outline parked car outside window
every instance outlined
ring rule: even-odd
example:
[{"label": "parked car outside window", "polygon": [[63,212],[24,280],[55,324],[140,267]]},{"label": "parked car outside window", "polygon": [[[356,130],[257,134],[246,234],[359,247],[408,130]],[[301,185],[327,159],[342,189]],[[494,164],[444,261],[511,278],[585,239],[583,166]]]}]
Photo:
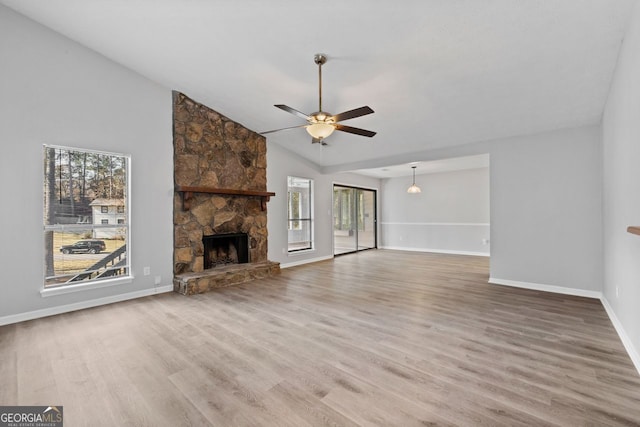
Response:
[{"label": "parked car outside window", "polygon": [[83,253],[87,253],[96,254],[106,250],[106,243],[102,240],[82,240],[70,245],[65,245],[60,248],[60,252],[64,254]]}]

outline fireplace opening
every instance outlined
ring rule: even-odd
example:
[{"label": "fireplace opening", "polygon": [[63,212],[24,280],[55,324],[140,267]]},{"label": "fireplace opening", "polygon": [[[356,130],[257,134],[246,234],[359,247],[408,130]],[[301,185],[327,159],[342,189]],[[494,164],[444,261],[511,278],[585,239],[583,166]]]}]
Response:
[{"label": "fireplace opening", "polygon": [[227,234],[220,234],[203,237],[204,251],[204,269],[211,269],[220,266],[231,264],[249,263],[249,243],[248,234],[244,233],[229,233]]}]

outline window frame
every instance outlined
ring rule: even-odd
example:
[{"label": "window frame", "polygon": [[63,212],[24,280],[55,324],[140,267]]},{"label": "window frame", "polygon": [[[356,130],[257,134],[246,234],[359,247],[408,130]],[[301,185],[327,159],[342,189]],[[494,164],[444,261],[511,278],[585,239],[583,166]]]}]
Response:
[{"label": "window frame", "polygon": [[[74,224],[45,224],[47,203],[43,202],[43,236],[46,240],[47,232],[72,232],[76,233],[89,230],[93,232],[100,229],[107,230],[117,229],[123,236],[126,247],[124,251],[125,263],[119,269],[124,273],[101,278],[91,278],[75,281],[56,284],[48,284],[46,280],[58,277],[64,277],[64,275],[47,276],[47,250],[43,255],[43,283],[40,293],[42,297],[51,296],[84,290],[93,289],[133,282],[133,271],[131,257],[132,252],[131,245],[131,162],[131,154],[110,152],[86,148],[48,144],[43,144],[43,162],[45,166],[42,174],[46,174],[46,165],[48,158],[48,150],[51,149],[86,154],[116,157],[123,159],[124,179],[124,195],[125,205],[122,213],[125,217],[125,224],[110,224],[106,225],[81,222]],[[42,176],[42,193],[44,200],[47,196],[47,176]],[[99,213],[103,210],[101,205]]]},{"label": "window frame", "polygon": [[[314,179],[291,175],[287,177],[287,228],[287,253],[292,254],[311,251],[314,250],[314,205],[313,201],[314,195]],[[292,236],[294,232],[304,231],[303,223],[308,223],[308,239],[301,242],[308,242],[308,244],[302,247],[291,247],[299,241],[292,241]],[[308,213],[308,217],[304,216],[302,212],[305,212],[304,191],[297,191],[297,189],[303,187],[291,185],[293,180],[306,181],[306,185],[308,189],[308,206],[306,206]],[[295,198],[294,194],[298,194],[297,201],[297,208],[294,208],[293,203]],[[297,218],[292,217],[296,211],[299,213]]]}]

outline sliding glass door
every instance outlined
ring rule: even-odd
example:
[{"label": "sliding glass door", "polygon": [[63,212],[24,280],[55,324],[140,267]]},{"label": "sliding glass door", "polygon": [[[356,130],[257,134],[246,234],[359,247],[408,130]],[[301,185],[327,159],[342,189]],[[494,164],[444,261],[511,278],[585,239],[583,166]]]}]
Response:
[{"label": "sliding glass door", "polygon": [[334,254],[337,255],[375,248],[377,247],[376,192],[372,190],[338,185],[333,186],[333,200],[334,206],[333,210],[334,224]]}]

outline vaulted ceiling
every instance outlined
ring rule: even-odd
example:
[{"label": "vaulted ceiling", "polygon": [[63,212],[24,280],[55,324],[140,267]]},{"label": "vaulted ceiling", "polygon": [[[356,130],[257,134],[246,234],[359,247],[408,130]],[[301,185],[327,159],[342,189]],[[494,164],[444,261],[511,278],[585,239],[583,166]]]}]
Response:
[{"label": "vaulted ceiling", "polygon": [[323,108],[333,114],[368,104],[376,113],[344,123],[379,132],[373,139],[337,132],[327,139],[328,147],[313,144],[303,128],[268,134],[269,144],[276,143],[322,167],[337,170],[380,163],[380,159],[403,156],[411,160],[413,153],[479,141],[598,123],[601,118],[629,14],[634,0],[411,0],[403,1],[329,0],[314,2],[294,0],[109,0],[0,0],[0,2],[170,89],[175,89],[258,132],[301,124],[301,120],[272,106],[281,103],[310,114],[318,109],[317,68],[312,59],[315,53],[325,53],[329,60],[323,68]]}]

